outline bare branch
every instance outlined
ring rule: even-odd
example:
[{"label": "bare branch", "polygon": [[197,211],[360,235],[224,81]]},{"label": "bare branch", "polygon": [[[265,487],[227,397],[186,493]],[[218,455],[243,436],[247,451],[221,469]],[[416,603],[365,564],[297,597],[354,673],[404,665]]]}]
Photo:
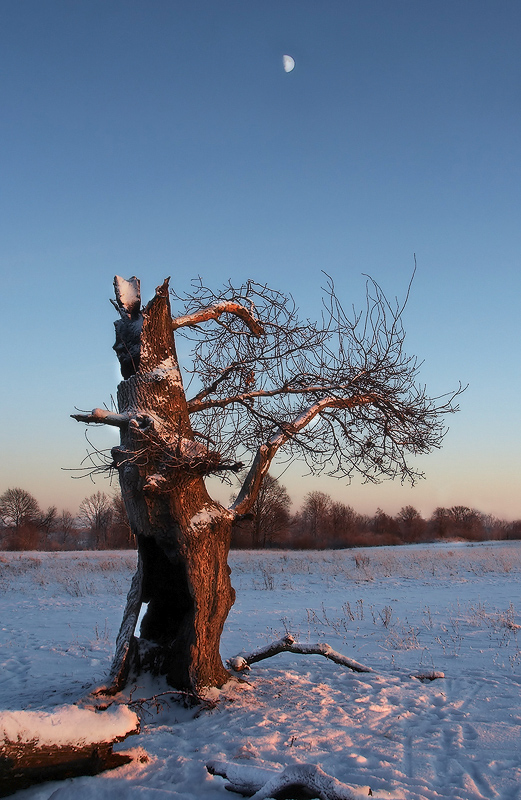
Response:
[{"label": "bare branch", "polygon": [[[317,385],[293,385],[289,382],[279,387],[269,390],[261,390],[246,392],[239,395],[203,402],[204,397],[212,393],[221,381],[228,377],[224,373],[221,378],[216,380],[211,386],[200,392],[191,400],[187,401],[189,413],[194,413],[213,408],[222,408],[235,403],[243,403],[260,398],[275,397],[279,395],[296,395],[307,396],[321,394],[327,391],[332,392],[346,392],[354,386],[361,375],[355,376],[348,384],[339,384],[328,386],[326,380]],[[301,383],[302,378],[298,377],[295,382]]]},{"label": "bare branch", "polygon": [[[193,378],[203,385],[187,403],[191,418],[197,413],[197,429],[214,441],[216,450],[231,459],[249,460],[255,452],[255,468],[248,478],[242,497],[256,491],[273,455],[273,437],[280,442],[280,431],[291,432],[295,420],[309,420],[283,441],[286,458],[302,458],[311,474],[323,473],[349,481],[357,472],[364,482],[397,478],[413,483],[424,475],[408,459],[440,447],[446,431],[442,421],[445,414],[457,411],[456,399],[463,387],[446,396],[431,398],[417,381],[421,363],[404,351],[405,334],[402,319],[411,286],[404,301],[389,302],[378,284],[368,279],[366,286],[366,309],[346,312],[336,295],[333,281],[328,279],[321,323],[300,320],[292,299],[251,281],[237,289],[228,285],[219,297],[198,282],[192,296],[183,298],[188,311],[193,312],[205,302],[216,304],[224,298],[248,307],[254,302],[256,316],[262,320],[265,335],[258,340],[250,336],[231,335],[214,321],[201,332],[191,328],[189,338],[193,343]],[[352,399],[372,396],[367,404]]]},{"label": "bare branch", "polygon": [[199,406],[204,398],[215,392],[219,385],[221,383],[227,379],[230,375],[240,367],[240,365],[232,364],[222,371],[222,373],[212,382],[210,386],[206,387],[198,392],[196,396],[191,400],[187,401],[189,412],[192,406],[194,410],[198,410]]},{"label": "bare branch", "polygon": [[312,422],[316,416],[329,408],[340,409],[348,409],[373,403],[378,399],[374,395],[348,397],[342,399],[329,397],[322,399],[304,411],[291,423],[284,423],[275,434],[271,436],[267,444],[260,447],[240,492],[230,509],[238,515],[242,515],[248,512],[254,502],[263,480],[269,469],[272,461],[279,448],[291,439]]},{"label": "bare branch", "polygon": [[193,313],[172,319],[172,327],[174,331],[179,328],[187,326],[191,327],[210,320],[218,320],[223,313],[231,314],[243,320],[255,337],[259,337],[264,334],[264,330],[262,326],[248,309],[238,303],[225,300],[221,302],[209,307],[201,309]]}]

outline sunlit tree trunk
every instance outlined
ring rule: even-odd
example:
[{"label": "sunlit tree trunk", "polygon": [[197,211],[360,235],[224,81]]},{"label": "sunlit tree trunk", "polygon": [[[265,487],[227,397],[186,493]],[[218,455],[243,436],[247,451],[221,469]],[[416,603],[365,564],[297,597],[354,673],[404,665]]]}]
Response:
[{"label": "sunlit tree trunk", "polygon": [[[131,672],[149,671],[162,675],[176,688],[197,691],[208,685],[221,685],[229,678],[219,655],[219,643],[224,623],[234,600],[227,563],[233,515],[209,497],[203,478],[217,456],[195,440],[190,424],[174,343],[167,282],[160,287],[151,303],[141,312],[137,292],[133,295],[127,283],[120,281],[116,286],[117,303],[122,319],[116,323],[116,349],[124,378],[118,388],[119,415],[123,418],[120,446],[112,451],[118,469],[123,499],[131,528],[137,540],[140,564],[133,583],[117,645],[113,671],[114,685],[121,686]],[[142,603],[148,604],[138,639],[133,633]]]}]

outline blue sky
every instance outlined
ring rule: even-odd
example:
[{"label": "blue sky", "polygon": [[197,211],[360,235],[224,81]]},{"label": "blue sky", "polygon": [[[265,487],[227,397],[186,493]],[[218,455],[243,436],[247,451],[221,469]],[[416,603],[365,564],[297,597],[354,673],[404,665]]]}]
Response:
[{"label": "blue sky", "polygon": [[[393,513],[409,502],[428,515],[436,505],[466,504],[508,518],[521,518],[520,332],[521,174],[521,6],[517,0],[324,0],[240,0],[125,0],[3,0],[0,13],[0,264],[2,275],[0,441],[0,492],[9,486],[27,487],[42,504],[75,509],[83,497],[109,485],[74,480],[60,468],[78,466],[87,449],[82,427],[68,418],[76,406],[87,409],[109,402],[119,379],[112,349],[114,310],[109,302],[114,274],[140,276],[145,300],[168,274],[174,287],[183,291],[198,274],[210,285],[251,277],[293,294],[305,316],[318,315],[322,270],[331,274],[346,305],[363,303],[365,272],[380,282],[389,296],[404,295],[417,256],[418,269],[405,318],[408,351],[425,361],[421,376],[433,395],[469,382],[442,449],[421,461],[428,478],[413,489],[390,483],[372,487],[302,477],[298,464],[282,478],[296,503],[311,489],[320,489],[364,512],[381,507]],[[92,437],[103,447],[112,444],[114,433],[96,431]],[[294,56],[295,71],[284,73],[282,54]]]}]

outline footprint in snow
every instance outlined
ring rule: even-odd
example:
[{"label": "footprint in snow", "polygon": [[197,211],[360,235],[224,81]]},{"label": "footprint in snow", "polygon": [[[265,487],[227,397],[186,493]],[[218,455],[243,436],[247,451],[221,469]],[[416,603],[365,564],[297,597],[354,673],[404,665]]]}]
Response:
[{"label": "footprint in snow", "polygon": [[27,656],[14,657],[14,656],[0,663],[0,683],[9,685],[11,689],[17,686],[24,686],[27,682],[28,674],[30,667],[30,662]]}]

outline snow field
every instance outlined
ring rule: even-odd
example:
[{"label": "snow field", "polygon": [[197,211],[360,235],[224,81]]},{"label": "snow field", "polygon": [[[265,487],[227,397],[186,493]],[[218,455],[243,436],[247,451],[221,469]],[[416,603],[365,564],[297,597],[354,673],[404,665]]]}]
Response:
[{"label": "snow field", "polygon": [[[373,668],[375,673],[355,674],[319,656],[281,654],[253,665],[245,683],[230,682],[222,691],[210,691],[204,709],[188,709],[162,692],[169,688],[141,680],[125,697],[141,718],[142,733],[123,742],[115,749],[133,751],[135,762],[97,777],[41,785],[17,794],[21,799],[160,798],[230,798],[221,778],[209,776],[204,765],[214,759],[274,769],[297,763],[315,764],[344,783],[370,788],[376,798],[451,798],[465,800],[518,797],[521,784],[521,640],[518,611],[521,574],[521,542],[469,545],[464,543],[324,552],[243,551],[231,553],[232,581],[238,593],[222,638],[223,659],[255,649],[290,632],[301,642],[327,641],[334,649]],[[135,562],[135,553],[82,553],[4,553],[0,555],[0,710],[48,710],[77,700],[105,678]],[[446,678],[423,683],[410,675],[441,670]]]}]

